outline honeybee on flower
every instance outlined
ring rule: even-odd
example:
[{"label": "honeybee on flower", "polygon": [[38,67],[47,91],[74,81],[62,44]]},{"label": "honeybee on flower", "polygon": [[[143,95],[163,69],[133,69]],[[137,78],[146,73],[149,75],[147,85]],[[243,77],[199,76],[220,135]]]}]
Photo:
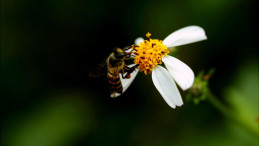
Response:
[{"label": "honeybee on flower", "polygon": [[[151,39],[151,34],[147,33],[146,35],[148,39],[146,41],[142,38],[137,38],[135,41],[135,45],[132,46],[132,51],[134,58],[134,63],[137,65],[140,72],[144,72],[146,74],[152,74],[152,79],[155,86],[168,105],[173,108],[176,108],[176,106],[183,106],[183,101],[180,94],[178,89],[175,83],[176,82],[182,90],[186,90],[191,87],[194,81],[194,74],[192,70],[186,64],[174,57],[168,55],[172,47],[188,44],[208,39],[207,38],[204,29],[198,26],[188,26],[176,31],[172,33],[163,40]],[[166,68],[160,66],[163,62]],[[133,78],[128,80],[133,80]]]}]

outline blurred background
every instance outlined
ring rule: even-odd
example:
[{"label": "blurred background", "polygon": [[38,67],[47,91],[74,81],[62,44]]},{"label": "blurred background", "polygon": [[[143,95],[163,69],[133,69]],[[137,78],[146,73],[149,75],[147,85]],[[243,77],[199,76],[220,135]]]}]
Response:
[{"label": "blurred background", "polygon": [[[258,66],[257,27],[255,10],[259,7],[255,0],[190,0],[182,1],[156,0],[130,1],[112,0],[108,1],[104,0],[37,0],[2,0],[1,5],[1,112],[1,145],[6,146],[52,146],[119,145],[153,145],[157,146],[186,145],[198,146],[259,145],[258,138],[259,125]],[[209,82],[210,91],[215,95],[219,101],[233,112],[237,119],[243,122],[249,130],[223,114],[209,102],[205,100],[197,104],[186,101],[186,92],[181,92],[184,102],[184,106],[172,109],[168,106],[154,86],[151,77],[140,73],[126,92],[121,96],[115,99],[109,97],[109,88],[106,77],[100,78],[91,78],[87,75],[91,69],[107,58],[113,48],[132,45],[137,37],[144,37],[147,32],[151,32],[153,38],[163,39],[173,31],[189,25],[197,25],[204,28],[209,40],[178,47],[178,58],[190,66],[196,75],[202,70],[217,69]]]}]

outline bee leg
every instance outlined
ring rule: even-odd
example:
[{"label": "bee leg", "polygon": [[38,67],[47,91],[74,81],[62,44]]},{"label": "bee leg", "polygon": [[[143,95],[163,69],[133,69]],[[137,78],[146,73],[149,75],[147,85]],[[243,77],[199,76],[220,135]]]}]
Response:
[{"label": "bee leg", "polygon": [[126,72],[125,73],[123,69],[121,72],[123,80],[124,79],[126,79],[131,78],[127,76],[127,73],[124,77],[124,75]]},{"label": "bee leg", "polygon": [[[124,59],[130,59],[135,56],[131,56],[137,54],[136,52],[137,50],[135,49],[139,47],[139,46],[134,44],[134,45],[131,46],[127,48],[124,48],[124,51],[126,55],[126,58]],[[130,51],[126,51],[128,50],[131,49]],[[126,50],[126,49],[127,49],[127,50]]]},{"label": "bee leg", "polygon": [[127,78],[124,76],[125,71],[124,73],[124,70],[120,70],[122,71],[120,72],[122,76],[123,79]]},{"label": "bee leg", "polygon": [[138,64],[132,67],[131,68],[125,65],[124,64],[124,68],[123,68],[126,73],[128,73],[123,77],[122,75],[123,79],[127,78],[128,80],[131,76],[130,75],[134,70],[135,72],[135,70],[139,65]]},{"label": "bee leg", "polygon": [[132,48],[130,47],[132,46],[127,46],[122,50],[126,51]]},{"label": "bee leg", "polygon": [[[131,46],[128,46],[123,49],[125,53],[125,59],[130,59],[131,57],[132,52],[133,50]],[[131,50],[130,51],[130,49],[131,49]]]},{"label": "bee leg", "polygon": [[131,49],[136,51],[136,49],[135,48],[140,46],[133,44],[131,48],[133,48]]}]

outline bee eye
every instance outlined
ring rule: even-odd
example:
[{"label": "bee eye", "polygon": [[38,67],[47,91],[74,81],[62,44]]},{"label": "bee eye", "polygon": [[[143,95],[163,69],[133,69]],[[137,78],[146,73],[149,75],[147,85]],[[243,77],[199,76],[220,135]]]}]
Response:
[{"label": "bee eye", "polygon": [[121,49],[119,48],[116,50],[120,53],[124,53],[125,52]]},{"label": "bee eye", "polygon": [[118,48],[117,47],[114,51],[115,55],[118,56],[124,56],[125,54],[125,53],[122,49]]}]

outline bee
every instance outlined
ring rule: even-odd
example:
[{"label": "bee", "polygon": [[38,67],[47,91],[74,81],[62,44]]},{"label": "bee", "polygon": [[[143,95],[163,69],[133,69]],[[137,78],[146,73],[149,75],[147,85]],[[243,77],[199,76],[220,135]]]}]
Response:
[{"label": "bee", "polygon": [[104,71],[102,70],[106,69],[107,70],[106,72],[109,84],[110,85],[111,97],[114,98],[122,94],[123,92],[123,86],[121,82],[120,75],[121,74],[122,79],[127,79],[131,78],[131,74],[138,66],[139,65],[135,65],[131,67],[129,67],[125,64],[125,60],[130,59],[131,55],[131,51],[127,51],[131,48],[129,47],[127,47],[123,49],[119,48],[115,48],[105,61],[99,65],[99,66],[95,72],[92,71],[89,75],[93,77],[98,76],[99,73],[104,73]]}]

